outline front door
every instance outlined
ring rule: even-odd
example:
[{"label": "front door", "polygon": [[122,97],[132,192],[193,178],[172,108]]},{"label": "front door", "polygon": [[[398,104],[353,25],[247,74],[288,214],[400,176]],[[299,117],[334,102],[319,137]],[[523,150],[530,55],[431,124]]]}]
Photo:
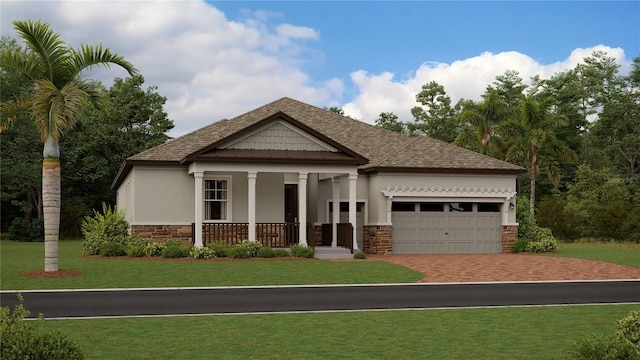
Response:
[{"label": "front door", "polygon": [[285,230],[286,242],[287,244],[298,243],[298,234],[299,236],[298,227],[298,184],[285,184],[285,205],[284,207],[285,211],[284,215],[285,223]]}]

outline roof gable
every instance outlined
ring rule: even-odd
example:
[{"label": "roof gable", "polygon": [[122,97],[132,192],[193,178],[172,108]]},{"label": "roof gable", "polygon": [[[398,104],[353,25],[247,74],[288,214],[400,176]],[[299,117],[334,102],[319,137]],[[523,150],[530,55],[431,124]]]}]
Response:
[{"label": "roof gable", "polygon": [[369,161],[359,154],[310,127],[286,114],[279,111],[274,114],[251,124],[196,151],[185,156],[180,162],[185,164],[198,160],[210,160],[228,157],[236,160],[251,155],[254,159],[273,158],[272,154],[277,154],[276,159],[288,159],[307,158],[309,154],[288,156],[285,152],[306,152],[310,153],[325,152],[337,153],[330,156],[310,156],[318,160],[337,161],[348,160],[348,163],[365,164]]},{"label": "roof gable", "polygon": [[280,150],[303,151],[326,151],[337,152],[339,150],[323,141],[283,120],[276,120],[239,139],[237,139],[227,144],[222,144],[219,149],[254,150]]}]

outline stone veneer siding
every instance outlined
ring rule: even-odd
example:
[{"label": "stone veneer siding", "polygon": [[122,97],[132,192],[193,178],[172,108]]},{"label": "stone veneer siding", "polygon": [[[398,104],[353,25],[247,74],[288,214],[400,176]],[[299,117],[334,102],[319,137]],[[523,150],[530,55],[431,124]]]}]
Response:
[{"label": "stone veneer siding", "polygon": [[163,242],[170,238],[175,238],[179,239],[186,244],[190,244],[193,242],[192,235],[192,225],[131,225],[131,233],[138,236],[160,242]]},{"label": "stone veneer siding", "polygon": [[518,225],[502,225],[502,253],[510,253],[513,245],[518,239]]},{"label": "stone veneer siding", "polygon": [[392,225],[368,225],[364,226],[363,237],[363,252],[371,254],[392,254]]}]

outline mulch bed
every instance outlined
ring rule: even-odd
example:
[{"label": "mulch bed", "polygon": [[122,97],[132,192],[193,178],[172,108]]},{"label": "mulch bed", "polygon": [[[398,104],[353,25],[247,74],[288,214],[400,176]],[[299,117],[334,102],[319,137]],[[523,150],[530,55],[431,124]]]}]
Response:
[{"label": "mulch bed", "polygon": [[46,272],[43,270],[36,270],[21,272],[19,276],[27,278],[62,278],[79,276],[83,274],[82,272],[72,270],[64,269],[59,269],[58,271],[52,272]]},{"label": "mulch bed", "polygon": [[284,261],[299,260],[316,260],[313,258],[305,258],[289,256],[290,257],[282,257],[266,258],[256,257],[240,259],[224,257],[220,257],[208,259],[195,259],[190,257],[178,258],[164,258],[160,256],[150,257],[146,256],[142,257],[118,256],[110,257],[106,257],[98,255],[82,255],[81,258],[86,259],[110,259],[121,260],[144,261],[160,261],[162,262],[166,261],[173,262],[213,262],[246,261]]}]

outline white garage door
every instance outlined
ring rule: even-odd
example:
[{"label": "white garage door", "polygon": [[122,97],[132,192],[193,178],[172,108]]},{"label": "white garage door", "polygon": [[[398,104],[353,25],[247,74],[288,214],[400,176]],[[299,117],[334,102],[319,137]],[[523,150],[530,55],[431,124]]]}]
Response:
[{"label": "white garage door", "polygon": [[476,203],[394,202],[392,208],[392,216],[393,230],[392,234],[394,254],[422,254],[445,253],[501,253],[501,203]]}]

